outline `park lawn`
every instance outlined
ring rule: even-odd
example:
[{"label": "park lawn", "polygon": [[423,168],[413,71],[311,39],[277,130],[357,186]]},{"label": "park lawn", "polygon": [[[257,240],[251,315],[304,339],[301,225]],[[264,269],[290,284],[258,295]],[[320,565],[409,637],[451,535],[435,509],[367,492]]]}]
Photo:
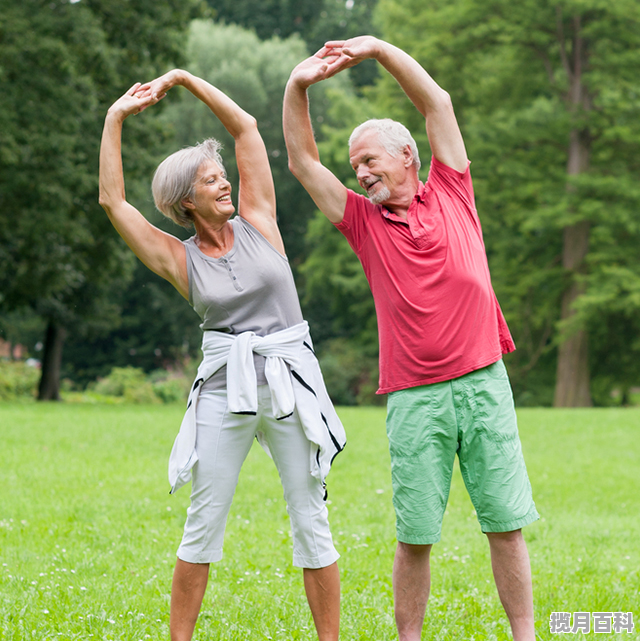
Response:
[{"label": "park lawn", "polygon": [[[168,639],[168,612],[172,570],[188,503],[188,487],[170,497],[166,475],[167,458],[184,409],[178,406],[27,404],[0,404],[0,476],[3,491],[0,506],[0,640],[97,639],[119,640]],[[640,409],[565,410],[523,409],[518,412],[523,447],[541,520],[525,528],[533,569],[537,632],[540,639],[559,638],[548,630],[552,611],[633,612],[640,630]],[[257,444],[245,464],[228,524],[224,559],[213,567],[195,640],[314,639],[313,627],[304,596],[300,570],[292,568],[289,526],[275,467]],[[332,530],[341,557],[342,593],[342,640],[384,640],[396,638],[392,609],[391,567],[396,542],[383,408],[340,408],[350,443],[336,460],[328,484]],[[433,547],[432,588],[423,638],[431,640],[497,640],[511,638],[493,584],[486,540],[480,531],[458,470],[455,472],[441,543]],[[590,634],[589,638],[636,638],[638,634]]]}]

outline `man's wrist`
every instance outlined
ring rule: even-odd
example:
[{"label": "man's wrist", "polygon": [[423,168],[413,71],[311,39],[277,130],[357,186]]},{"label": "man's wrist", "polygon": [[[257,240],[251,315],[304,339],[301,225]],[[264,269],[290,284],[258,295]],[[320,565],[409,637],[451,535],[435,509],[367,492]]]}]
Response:
[{"label": "man's wrist", "polygon": [[126,118],[126,116],[123,112],[118,109],[114,109],[113,106],[108,109],[107,114],[105,119],[106,123],[113,124],[121,126]]},{"label": "man's wrist", "polygon": [[288,85],[290,91],[297,93],[301,95],[306,94],[307,90],[310,85],[301,80],[296,78],[292,76],[289,80]]}]

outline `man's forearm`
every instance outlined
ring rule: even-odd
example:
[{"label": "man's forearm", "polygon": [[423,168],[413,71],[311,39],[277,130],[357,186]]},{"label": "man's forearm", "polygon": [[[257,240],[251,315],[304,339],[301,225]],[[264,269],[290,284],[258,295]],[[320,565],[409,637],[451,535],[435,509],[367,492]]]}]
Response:
[{"label": "man's forearm", "polygon": [[295,176],[303,169],[306,162],[319,161],[319,155],[313,132],[309,111],[309,103],[306,88],[290,80],[286,87],[283,108],[283,128],[286,145],[289,157],[289,168]]},{"label": "man's forearm", "polygon": [[345,187],[330,171],[321,164],[309,114],[308,99],[305,81],[301,82],[292,77],[286,88],[283,109],[284,131],[289,161],[289,168],[307,191],[318,207],[333,223],[342,221],[347,195]]},{"label": "man's forearm", "polygon": [[426,129],[432,153],[438,160],[460,172],[465,171],[468,165],[467,156],[462,136],[458,126],[449,94],[441,88],[420,64],[408,54],[387,42],[379,41],[375,51],[375,58],[396,80],[412,102],[425,119]]}]

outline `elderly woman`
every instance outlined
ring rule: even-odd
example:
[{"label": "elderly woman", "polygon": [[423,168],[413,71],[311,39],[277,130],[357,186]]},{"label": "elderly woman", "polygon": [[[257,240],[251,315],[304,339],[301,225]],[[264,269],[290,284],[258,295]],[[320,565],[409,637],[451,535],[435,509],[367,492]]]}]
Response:
[{"label": "elderly woman", "polygon": [[[329,529],[324,482],[333,458],[345,445],[344,431],[327,396],[300,307],[276,218],[275,194],[267,153],[254,118],[212,85],[182,70],[174,70],[145,85],[136,84],[110,107],[106,118],[100,156],[100,202],[119,234],[144,264],[174,285],[202,318],[203,358],[169,462],[169,478],[173,491],[192,479],[191,502],[173,576],[170,625],[172,641],[191,639],[208,580],[209,563],[221,560],[225,525],[241,466],[256,436],[274,460],[282,482],[293,532],[293,564],[303,568],[305,590],[320,641],[337,640],[339,625],[339,587],[338,558]],[[195,235],[184,242],[150,224],[125,198],[121,153],[121,131],[124,120],[161,100],[174,85],[181,85],[204,102],[234,138],[239,180],[237,217],[217,141],[211,139],[172,154],[157,168],[152,188],[157,208],[179,225],[195,227]]]}]

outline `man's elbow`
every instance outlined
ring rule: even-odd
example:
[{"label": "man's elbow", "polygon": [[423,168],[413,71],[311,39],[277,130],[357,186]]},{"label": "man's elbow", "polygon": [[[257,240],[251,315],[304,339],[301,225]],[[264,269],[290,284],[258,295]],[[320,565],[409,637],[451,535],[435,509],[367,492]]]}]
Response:
[{"label": "man's elbow", "polygon": [[291,154],[289,154],[288,161],[288,167],[290,172],[297,178],[300,170],[300,166],[298,162],[293,158]]},{"label": "man's elbow", "polygon": [[258,123],[256,118],[250,114],[246,113],[244,117],[245,121],[245,126],[247,129],[258,130]]},{"label": "man's elbow", "polygon": [[433,103],[432,108],[433,111],[446,112],[446,111],[453,112],[453,105],[450,94],[445,90],[439,87],[439,90],[433,99]]}]

